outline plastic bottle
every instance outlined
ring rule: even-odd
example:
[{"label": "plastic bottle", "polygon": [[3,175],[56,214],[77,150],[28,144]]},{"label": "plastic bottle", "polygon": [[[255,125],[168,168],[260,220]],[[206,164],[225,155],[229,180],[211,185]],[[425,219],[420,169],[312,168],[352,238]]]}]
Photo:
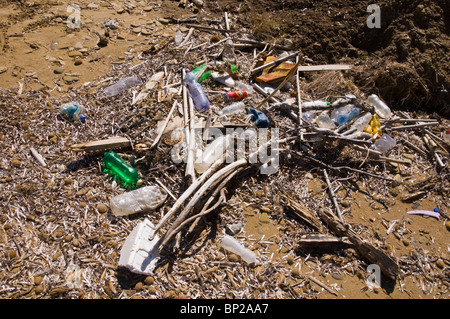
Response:
[{"label": "plastic bottle", "polygon": [[233,136],[229,134],[227,135],[221,135],[217,137],[214,141],[207,145],[203,152],[199,152],[197,157],[194,162],[194,168],[197,173],[201,174],[205,172],[209,167],[223,155],[226,150],[227,146],[232,142]]},{"label": "plastic bottle", "polygon": [[230,91],[224,94],[224,101],[227,103],[234,101],[238,101],[243,99],[247,97],[248,96],[248,92],[244,90],[240,90],[242,91]]},{"label": "plastic bottle", "polygon": [[252,86],[241,81],[235,81],[235,83],[234,88],[239,91],[245,91],[249,94],[253,94],[254,92],[254,90]]},{"label": "plastic bottle", "polygon": [[390,150],[396,145],[396,140],[388,135],[387,134],[383,134],[382,137],[377,140],[371,147],[375,150],[380,152],[383,154],[387,153]]},{"label": "plastic bottle", "polygon": [[302,102],[302,107],[321,107],[330,106],[331,104],[330,102],[320,101],[310,101],[306,102]]},{"label": "plastic bottle", "polygon": [[248,264],[257,263],[257,258],[255,253],[241,245],[234,237],[227,235],[225,235],[222,240],[222,247],[228,251],[238,255]]},{"label": "plastic bottle", "polygon": [[221,117],[243,111],[245,111],[245,106],[244,102],[240,101],[241,102],[236,102],[230,105],[225,107],[221,110],[220,109],[219,114]]},{"label": "plastic bottle", "polygon": [[122,79],[116,83],[105,88],[104,92],[106,96],[111,97],[115,96],[124,91],[142,82],[137,78],[138,77],[133,76]]},{"label": "plastic bottle", "polygon": [[316,119],[316,123],[319,128],[331,129],[335,129],[336,127],[335,123],[332,121],[327,113],[321,113]]},{"label": "plastic bottle", "polygon": [[330,115],[330,117],[333,121],[337,122],[337,120],[338,116],[349,113],[355,106],[352,104],[349,104],[342,106],[333,110]]},{"label": "plastic bottle", "polygon": [[381,118],[388,119],[392,117],[392,113],[390,109],[377,95],[373,94],[369,96],[367,100],[369,104],[375,108],[375,111]]},{"label": "plastic bottle", "polygon": [[236,57],[234,52],[233,43],[231,39],[230,39],[226,41],[224,47],[222,54],[222,60],[232,65],[236,65]]},{"label": "plastic bottle", "polygon": [[78,120],[84,123],[86,118],[85,113],[85,108],[81,103],[75,102],[71,102],[63,104],[60,107],[61,114],[65,117],[69,119],[76,120]]},{"label": "plastic bottle", "polygon": [[338,125],[343,125],[349,122],[360,114],[361,110],[358,108],[353,108],[350,112],[346,114],[342,114],[337,117],[337,121]]},{"label": "plastic bottle", "polygon": [[198,82],[195,74],[189,71],[187,71],[184,79],[189,91],[189,93],[192,99],[197,110],[201,111],[205,111],[209,109],[210,105],[210,103],[200,83]]},{"label": "plastic bottle", "polygon": [[252,118],[251,119],[254,125],[259,128],[267,128],[270,126],[270,122],[266,115],[264,113],[253,108],[249,108],[248,113],[248,114],[252,114]]},{"label": "plastic bottle", "polygon": [[109,151],[103,154],[103,172],[114,176],[114,180],[127,189],[131,189],[139,186],[142,181],[139,178],[137,170],[133,167],[128,164],[117,154],[113,151]]},{"label": "plastic bottle", "polygon": [[371,132],[372,135],[379,134],[381,134],[381,125],[378,114],[373,114],[372,118],[370,122]]},{"label": "plastic bottle", "polygon": [[153,210],[160,206],[167,198],[167,194],[159,187],[155,185],[150,185],[152,186],[147,186],[137,189],[118,195],[114,197],[110,200],[110,207],[113,215],[118,216],[124,216],[137,213],[148,210]]},{"label": "plastic bottle", "polygon": [[350,130],[356,129],[357,132],[362,132],[369,124],[372,118],[372,114],[369,112],[367,112],[356,120],[352,125],[350,128]]}]

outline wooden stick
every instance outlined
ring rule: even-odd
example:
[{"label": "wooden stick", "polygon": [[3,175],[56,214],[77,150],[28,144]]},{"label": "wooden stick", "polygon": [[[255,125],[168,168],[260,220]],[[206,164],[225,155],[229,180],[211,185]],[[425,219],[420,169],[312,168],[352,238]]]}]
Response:
[{"label": "wooden stick", "polygon": [[429,126],[435,126],[439,125],[439,122],[431,122],[429,123],[422,123],[413,125],[409,125],[392,127],[385,127],[385,130],[391,131],[406,130],[410,129],[421,128]]},{"label": "wooden stick", "polygon": [[132,145],[129,139],[125,137],[112,137],[107,139],[94,141],[78,144],[72,145],[71,147],[73,151],[78,152],[82,151],[91,152],[102,152],[108,150],[114,150],[118,149],[131,147]]},{"label": "wooden stick", "polygon": [[311,281],[328,291],[330,293],[336,296],[338,296],[337,292],[336,292],[318,280],[313,277],[309,276],[306,277],[306,278]]},{"label": "wooden stick", "polygon": [[163,133],[169,122],[171,117],[172,117],[173,113],[175,110],[178,103],[176,100],[175,100],[170,111],[163,124],[159,131],[157,136],[150,147],[150,149],[152,149],[158,144]]},{"label": "wooden stick", "polygon": [[188,99],[189,107],[189,126],[190,134],[189,132],[188,152],[186,170],[185,176],[190,176],[192,183],[195,179],[195,173],[194,162],[196,143],[195,129],[194,124],[193,122],[195,117],[194,114],[194,104],[192,99],[189,95]]},{"label": "wooden stick", "polygon": [[342,222],[344,221],[339,207],[337,202],[336,197],[333,190],[326,170],[325,168],[323,171],[328,187],[328,190],[334,206],[335,206],[336,211],[339,218]]},{"label": "wooden stick", "polygon": [[354,244],[359,253],[370,262],[378,265],[383,274],[395,280],[397,277],[399,272],[399,268],[396,262],[389,256],[381,250],[376,248],[369,243],[365,241],[352,231],[349,225],[345,224],[336,218],[330,211],[325,208],[323,208],[318,211],[319,216],[335,234],[341,237],[347,237],[352,244]]},{"label": "wooden stick", "polygon": [[[297,95],[297,99],[299,115],[298,119],[299,123],[299,129],[300,137],[300,141],[303,141],[303,121],[302,116],[303,118],[302,103],[300,87],[300,85],[299,74],[297,70],[296,75],[296,79]],[[299,63],[299,58],[300,57],[296,56],[296,63]]]},{"label": "wooden stick", "polygon": [[[293,53],[284,57],[282,57],[276,60],[260,66],[252,70],[251,69],[251,74],[261,71],[265,69],[276,65],[284,61],[286,61],[295,57],[298,56],[299,52],[300,51],[297,51]],[[297,65],[299,65],[299,61],[298,60]]]},{"label": "wooden stick", "polygon": [[234,30],[218,29],[216,28],[204,26],[198,25],[187,24],[186,26],[191,28],[202,29],[202,30],[215,31],[223,33],[226,33],[230,31],[236,31]]},{"label": "wooden stick", "polygon": [[178,199],[167,213],[163,217],[160,221],[155,227],[155,233],[167,222],[169,218],[173,216],[176,212],[184,203],[200,186],[205,180],[209,178],[209,176],[219,168],[225,160],[225,157],[221,157],[197,179],[192,183],[189,187]]},{"label": "wooden stick", "polygon": [[44,159],[34,148],[30,148],[30,151],[31,153],[42,166],[46,167],[46,163]]},{"label": "wooden stick", "polygon": [[208,189],[215,183],[221,180],[225,176],[232,172],[236,169],[247,164],[247,159],[241,159],[230,164],[218,171],[214,174],[197,190],[188,204],[179,215],[176,220],[171,227],[165,234],[161,239],[159,246],[160,252],[167,243],[176,232],[176,230],[181,223],[185,220],[190,211],[201,197],[205,194]]}]

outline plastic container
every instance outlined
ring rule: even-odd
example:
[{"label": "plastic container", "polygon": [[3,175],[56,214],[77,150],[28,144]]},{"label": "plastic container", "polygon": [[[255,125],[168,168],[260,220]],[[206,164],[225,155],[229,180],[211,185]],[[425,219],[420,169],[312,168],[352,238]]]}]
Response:
[{"label": "plastic container", "polygon": [[105,88],[104,92],[107,97],[111,97],[115,96],[124,91],[128,89],[141,83],[141,82],[137,77],[133,76],[122,79],[116,83]]},{"label": "plastic container", "polygon": [[350,130],[356,129],[357,132],[362,132],[369,124],[372,118],[372,114],[369,112],[366,113],[360,117],[351,125]]},{"label": "plastic container", "polygon": [[241,102],[236,102],[230,105],[225,107],[221,110],[220,109],[219,114],[221,117],[224,116],[240,112],[245,111],[245,106],[244,102],[240,101]]},{"label": "plastic container", "polygon": [[153,210],[159,207],[167,198],[167,194],[159,187],[155,185],[150,185],[152,186],[147,186],[137,189],[118,195],[114,197],[110,200],[110,208],[114,216],[124,216],[133,214],[145,211]]},{"label": "plastic container", "polygon": [[373,149],[382,153],[383,154],[387,153],[390,150],[395,147],[396,143],[396,140],[388,135],[387,134],[383,134],[381,138],[380,138],[371,146],[372,148]]},{"label": "plastic container", "polygon": [[350,112],[346,114],[342,114],[338,116],[336,121],[340,126],[345,124],[349,122],[359,115],[361,111],[359,108],[353,108]]},{"label": "plastic container", "polygon": [[227,235],[225,235],[222,240],[222,246],[224,249],[233,253],[240,256],[246,263],[250,264],[257,263],[257,258],[255,253],[241,245],[234,237]]},{"label": "plastic container", "polygon": [[72,120],[76,120],[80,121],[84,123],[86,118],[85,113],[85,108],[81,103],[75,102],[70,102],[68,103],[62,104],[60,107],[60,111],[63,116],[68,119]]},{"label": "plastic container", "polygon": [[267,128],[270,126],[270,122],[266,115],[264,113],[253,108],[249,108],[248,113],[248,114],[252,114],[252,118],[251,119],[254,125],[259,128]]},{"label": "plastic container", "polygon": [[330,102],[320,101],[310,101],[306,102],[302,102],[302,107],[323,107],[330,106],[331,104]]},{"label": "plastic container", "polygon": [[109,151],[103,154],[103,172],[114,176],[114,180],[119,184],[127,189],[131,189],[135,188],[140,185],[141,181],[138,174],[137,170],[133,167],[128,164],[117,154],[113,151]]},{"label": "plastic container", "polygon": [[381,118],[388,119],[392,117],[392,113],[390,109],[377,95],[373,94],[368,97],[367,102],[376,109],[375,110],[375,111]]},{"label": "plastic container", "polygon": [[197,173],[201,174],[205,172],[209,167],[223,155],[226,151],[227,146],[232,142],[233,136],[231,135],[220,135],[203,150],[203,152],[199,152],[194,162],[194,168]]},{"label": "plastic container", "polygon": [[336,127],[335,123],[333,122],[327,113],[321,113],[316,119],[316,123],[319,128],[331,129],[335,129]]},{"label": "plastic container", "polygon": [[228,103],[235,101],[238,101],[243,99],[247,97],[248,96],[248,92],[244,90],[239,90],[241,91],[230,91],[224,94],[224,100],[227,104]]},{"label": "plastic container", "polygon": [[198,82],[195,74],[189,71],[187,71],[184,80],[188,88],[191,97],[197,110],[200,111],[205,111],[209,109],[210,107],[210,103],[200,83]]}]

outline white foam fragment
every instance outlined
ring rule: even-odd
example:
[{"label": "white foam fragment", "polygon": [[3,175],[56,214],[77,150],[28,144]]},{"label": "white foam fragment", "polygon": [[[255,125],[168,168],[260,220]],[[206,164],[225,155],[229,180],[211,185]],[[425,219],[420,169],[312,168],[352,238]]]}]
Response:
[{"label": "white foam fragment", "polygon": [[128,236],[122,248],[118,265],[126,268],[134,273],[148,275],[152,275],[158,261],[162,257],[159,253],[157,245],[159,238],[156,234],[152,240],[148,238],[152,238],[154,233],[154,226],[147,218],[144,221],[138,224]]}]

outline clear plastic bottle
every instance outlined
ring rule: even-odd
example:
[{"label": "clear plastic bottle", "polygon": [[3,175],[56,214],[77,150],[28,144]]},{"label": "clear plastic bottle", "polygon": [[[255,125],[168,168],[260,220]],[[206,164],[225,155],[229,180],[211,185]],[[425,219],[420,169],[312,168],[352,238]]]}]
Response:
[{"label": "clear plastic bottle", "polygon": [[111,97],[115,96],[124,91],[142,82],[137,78],[138,77],[133,76],[122,79],[116,83],[105,88],[104,92],[107,97]]},{"label": "clear plastic bottle", "polygon": [[324,112],[325,113],[321,113],[316,119],[316,123],[319,128],[331,129],[331,130],[336,128],[336,127],[335,123],[331,120],[328,114]]},{"label": "clear plastic bottle", "polygon": [[331,112],[330,117],[333,121],[337,122],[337,120],[338,116],[349,113],[355,106],[352,104],[349,104],[336,108]]},{"label": "clear plastic bottle", "polygon": [[250,264],[257,263],[257,259],[256,254],[247,248],[246,248],[241,244],[233,237],[228,235],[225,235],[222,240],[222,246],[224,249],[233,253],[240,256],[246,263]]},{"label": "clear plastic bottle", "polygon": [[350,128],[350,130],[356,129],[357,132],[362,132],[369,124],[372,118],[372,114],[369,112],[367,112],[356,120],[352,125]]},{"label": "clear plastic bottle", "polygon": [[340,126],[345,124],[349,122],[359,115],[361,111],[359,108],[353,108],[350,112],[346,114],[342,114],[338,116],[336,121]]},{"label": "clear plastic bottle", "polygon": [[182,42],[183,38],[183,33],[178,29],[175,34],[175,36],[174,40],[176,45],[178,45]]},{"label": "clear plastic bottle", "polygon": [[189,91],[189,93],[192,99],[197,110],[201,111],[205,111],[209,109],[210,105],[210,103],[200,83],[198,83],[197,79],[195,74],[189,71],[187,71],[184,79]]},{"label": "clear plastic bottle", "polygon": [[221,110],[220,109],[219,114],[221,117],[243,111],[245,111],[245,106],[244,102],[237,102],[225,107]]},{"label": "clear plastic bottle", "polygon": [[252,86],[241,81],[235,81],[235,83],[234,87],[236,90],[245,91],[249,94],[253,94],[254,92],[254,88]]},{"label": "clear plastic bottle", "polygon": [[221,135],[217,137],[214,141],[207,145],[203,152],[198,152],[198,155],[194,162],[194,168],[196,172],[200,174],[204,173],[207,169],[225,153],[228,146],[232,142],[233,136],[229,134],[225,135]]},{"label": "clear plastic bottle", "polygon": [[114,197],[110,200],[110,207],[113,215],[118,216],[124,216],[141,212],[148,210],[153,210],[160,206],[167,198],[167,194],[159,187],[155,185],[150,185],[152,186],[147,186],[137,189],[118,195]]},{"label": "clear plastic bottle", "polygon": [[368,97],[367,102],[376,109],[375,110],[375,111],[381,118],[388,119],[392,117],[392,113],[390,109],[377,95],[373,94]]},{"label": "clear plastic bottle", "polygon": [[86,118],[85,113],[85,108],[81,103],[75,102],[69,102],[61,105],[60,108],[61,114],[68,119],[82,121],[80,122],[84,123]]},{"label": "clear plastic bottle", "polygon": [[377,151],[381,152],[383,154],[387,153],[390,150],[396,145],[396,140],[390,136],[386,134],[383,134],[373,145],[372,143],[372,148]]}]

